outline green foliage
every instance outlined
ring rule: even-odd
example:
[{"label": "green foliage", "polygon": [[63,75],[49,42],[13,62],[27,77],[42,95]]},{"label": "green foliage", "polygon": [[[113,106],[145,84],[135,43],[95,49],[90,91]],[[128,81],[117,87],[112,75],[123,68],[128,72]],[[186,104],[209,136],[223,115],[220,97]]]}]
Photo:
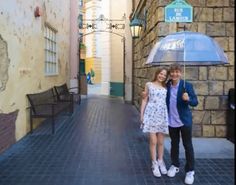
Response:
[{"label": "green foliage", "polygon": [[90,72],[92,77],[96,76],[95,75],[95,73],[93,69],[92,68]]},{"label": "green foliage", "polygon": [[80,43],[80,49],[86,49],[86,45],[84,43]]}]

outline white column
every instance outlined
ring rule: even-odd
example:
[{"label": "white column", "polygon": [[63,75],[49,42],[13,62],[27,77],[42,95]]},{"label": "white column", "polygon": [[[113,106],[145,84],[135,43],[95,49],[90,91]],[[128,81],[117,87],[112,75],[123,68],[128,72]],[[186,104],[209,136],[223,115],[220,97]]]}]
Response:
[{"label": "white column", "polygon": [[102,71],[101,82],[102,80],[101,87],[101,94],[108,95],[110,94],[110,61],[111,57],[110,56],[110,34],[104,33],[103,33],[101,37],[101,39],[103,44],[102,49]]},{"label": "white column", "polygon": [[[101,51],[102,65],[102,71],[101,82],[102,80],[101,87],[101,94],[108,95],[110,94],[110,69],[111,58],[110,55],[110,34],[108,33],[102,33],[100,38],[97,43],[97,47],[101,47]],[[103,0],[101,3],[101,10],[100,14],[103,14],[106,18],[110,18],[110,1],[108,0]]]}]

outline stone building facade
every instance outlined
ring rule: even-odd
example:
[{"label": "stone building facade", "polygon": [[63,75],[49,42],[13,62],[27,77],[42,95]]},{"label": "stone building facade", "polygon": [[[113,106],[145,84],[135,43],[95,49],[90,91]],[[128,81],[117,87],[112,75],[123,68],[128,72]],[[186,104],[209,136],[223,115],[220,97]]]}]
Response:
[{"label": "stone building facade", "polygon": [[151,79],[156,67],[145,66],[145,62],[151,49],[158,40],[170,33],[183,30],[184,24],[188,31],[201,32],[211,37],[217,41],[224,50],[229,60],[229,64],[222,66],[186,66],[186,80],[190,81],[194,85],[199,101],[199,105],[193,109],[193,135],[197,137],[226,137],[227,129],[226,116],[228,100],[228,93],[230,88],[234,88],[234,84],[235,80],[234,75],[235,71],[234,69],[235,61],[234,56],[235,48],[234,43],[235,35],[234,26],[235,28],[234,17],[234,0],[191,0],[185,1],[193,7],[193,23],[168,23],[164,21],[164,8],[173,1],[167,0],[141,0],[139,1],[133,1],[135,10],[141,17],[145,7],[147,10],[147,27],[145,31],[142,31],[140,38],[134,40],[133,47],[134,56],[133,57],[133,99],[135,106],[139,108],[141,103],[140,93],[143,91],[145,83]]}]

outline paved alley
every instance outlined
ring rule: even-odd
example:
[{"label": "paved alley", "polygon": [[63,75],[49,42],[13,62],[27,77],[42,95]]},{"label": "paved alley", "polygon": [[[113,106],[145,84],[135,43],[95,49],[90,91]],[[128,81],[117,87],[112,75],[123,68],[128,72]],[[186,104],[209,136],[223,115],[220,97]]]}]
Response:
[{"label": "paved alley", "polygon": [[[181,159],[181,170],[174,178],[170,178],[164,175],[160,178],[155,178],[152,174],[150,166],[149,149],[146,135],[142,133],[139,127],[139,119],[138,112],[135,107],[129,104],[124,104],[122,100],[103,96],[99,96],[93,95],[82,100],[81,105],[76,105],[74,114],[70,117],[63,115],[57,118],[55,135],[51,135],[51,124],[46,120],[43,125],[34,131],[34,133],[26,136],[6,151],[0,155],[0,185],[183,185],[185,175],[183,169],[185,159]],[[202,158],[196,160],[196,166],[195,185],[234,185],[234,159],[218,159]],[[165,149],[165,161],[168,168],[170,165],[169,150]]]}]

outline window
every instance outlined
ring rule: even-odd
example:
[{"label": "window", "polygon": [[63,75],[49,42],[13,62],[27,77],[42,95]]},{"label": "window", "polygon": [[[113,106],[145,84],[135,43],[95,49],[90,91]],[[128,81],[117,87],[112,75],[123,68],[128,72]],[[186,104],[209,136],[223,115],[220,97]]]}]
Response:
[{"label": "window", "polygon": [[45,31],[44,35],[45,41],[45,74],[48,75],[54,75],[58,74],[58,65],[57,58],[56,37],[56,33],[57,31],[50,26],[46,24],[45,27]]}]

